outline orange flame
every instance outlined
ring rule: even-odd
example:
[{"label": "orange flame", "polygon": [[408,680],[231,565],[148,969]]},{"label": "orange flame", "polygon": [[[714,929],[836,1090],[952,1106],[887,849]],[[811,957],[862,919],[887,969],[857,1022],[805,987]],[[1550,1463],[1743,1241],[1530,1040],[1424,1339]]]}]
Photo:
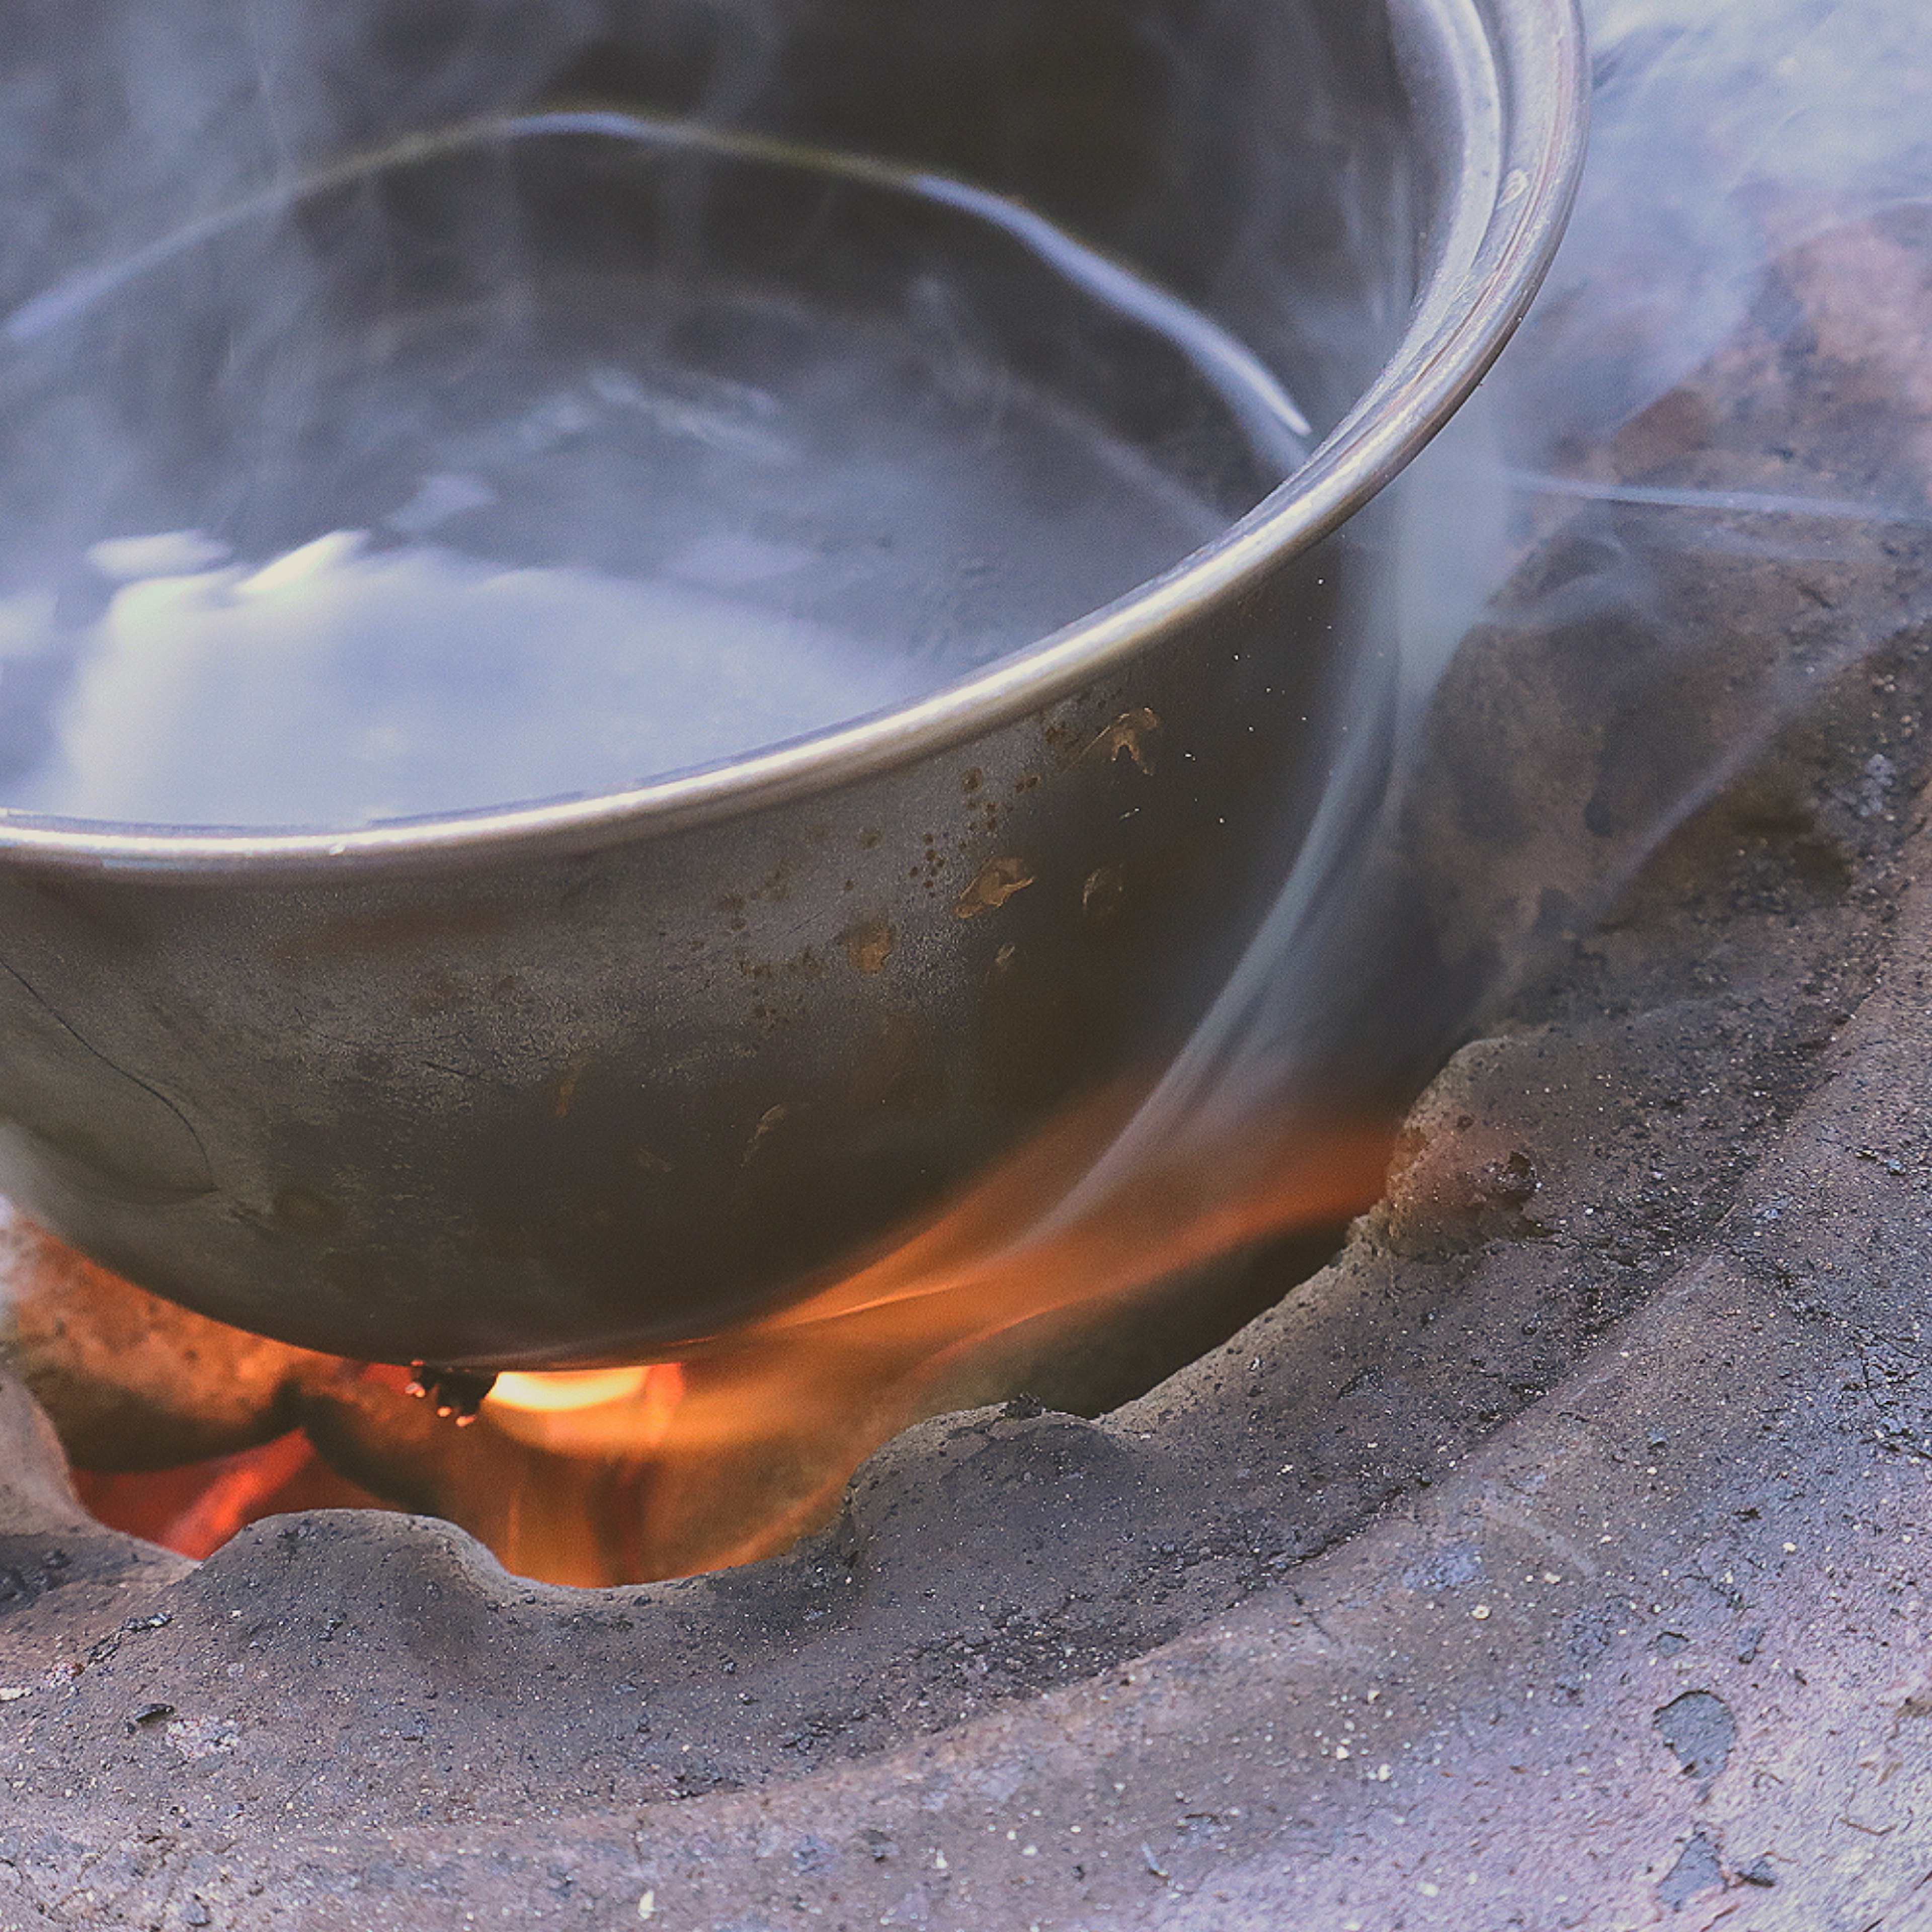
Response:
[{"label": "orange flame", "polygon": [[[483,1406],[479,1427],[459,1434],[401,1392],[407,1371],[290,1354],[286,1408],[305,1430],[194,1468],[81,1479],[86,1500],[106,1520],[200,1557],[246,1522],[278,1508],[378,1502],[443,1514],[478,1534],[510,1568],[556,1583],[615,1584],[728,1566],[775,1554],[830,1517],[853,1470],[888,1438],[921,1418],[1013,1395],[1046,1366],[1085,1359],[1117,1321],[1192,1292],[1204,1264],[1274,1238],[1339,1225],[1378,1195],[1394,1137],[1390,1123],[1281,1123],[1207,1147],[1178,1141],[1076,1212],[1067,1207],[1133,1111],[1124,1094],[1068,1114],[926,1226],[872,1260],[746,1327],[693,1347],[681,1363],[501,1377]],[[182,1401],[190,1404],[199,1361],[224,1359],[212,1345],[182,1360]],[[200,1321],[173,1310],[167,1333]]]},{"label": "orange flame", "polygon": [[684,1396],[682,1367],[674,1363],[585,1371],[500,1375],[484,1404],[484,1413],[503,1432],[533,1447],[568,1455],[647,1455],[663,1441]]},{"label": "orange flame", "polygon": [[856,1466],[892,1434],[925,1415],[1010,1394],[1015,1336],[1090,1334],[1100,1316],[1262,1240],[1342,1222],[1378,1196],[1394,1138],[1390,1125],[1284,1128],[1245,1144],[1168,1156],[1064,1223],[1052,1216],[1124,1118],[1118,1103],[1068,1118],[975,1188],[938,1222],[878,1260],[800,1301],[694,1352],[684,1364],[676,1406],[657,1441],[645,1538],[649,1574],[662,1576],[742,1563],[776,1552],[829,1516]]}]

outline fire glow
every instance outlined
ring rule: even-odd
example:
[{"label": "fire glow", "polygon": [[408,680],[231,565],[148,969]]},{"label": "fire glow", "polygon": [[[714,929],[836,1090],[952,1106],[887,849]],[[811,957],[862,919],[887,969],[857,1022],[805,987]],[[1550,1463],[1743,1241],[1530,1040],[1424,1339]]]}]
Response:
[{"label": "fire glow", "polygon": [[[402,1393],[406,1371],[286,1352],[286,1379],[265,1410],[301,1418],[302,1427],[191,1468],[80,1476],[82,1498],[109,1523],[200,1558],[250,1522],[292,1508],[348,1504],[429,1508],[473,1531],[510,1569],[552,1582],[593,1586],[692,1573],[773,1556],[830,1518],[851,1472],[878,1445],[920,1418],[1022,1392],[1028,1366],[1194,1288],[1204,1267],[1294,1232],[1335,1228],[1376,1197],[1387,1162],[1390,1135],[1382,1125],[1295,1129],[1208,1161],[1178,1157],[1145,1170],[1061,1225],[1052,1215],[1118,1128],[1118,1107],[1073,1115],[975,1189],[938,1221],[874,1263],[674,1363],[499,1377],[473,1429],[461,1430]],[[52,1291],[65,1333],[88,1324],[92,1306],[148,1299],[36,1234],[12,1270],[16,1318],[32,1323],[36,1283]],[[172,1333],[194,1323],[198,1346],[177,1348],[172,1402],[193,1406],[197,1378],[220,1371],[226,1330],[168,1310]]]},{"label": "fire glow", "polygon": [[647,1454],[656,1448],[672,1426],[686,1392],[682,1365],[670,1363],[622,1368],[549,1373],[506,1373],[499,1377],[487,1401],[490,1418],[507,1433],[532,1446],[568,1455]]}]

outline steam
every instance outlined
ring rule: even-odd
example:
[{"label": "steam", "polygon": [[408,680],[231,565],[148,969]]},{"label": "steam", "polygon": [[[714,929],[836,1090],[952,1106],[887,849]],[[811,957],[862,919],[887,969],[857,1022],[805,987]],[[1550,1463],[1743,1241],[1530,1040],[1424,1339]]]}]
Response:
[{"label": "steam", "polygon": [[[614,790],[736,756],[902,703],[1059,628],[1178,561],[1304,459],[1310,424],[1272,370],[1207,314],[1008,196],[932,172],[680,118],[583,110],[496,116],[417,134],[266,187],[35,292],[0,321],[18,442],[82,409],[127,423],[113,460],[14,531],[13,652],[65,682],[46,754],[0,790],[8,808],[123,824],[333,826]],[[76,631],[45,592],[74,568],[62,552],[91,515],[111,533],[84,546],[97,578],[152,554],[160,574],[119,590],[98,622]],[[816,289],[811,263],[866,250],[866,303]],[[794,208],[815,244],[769,260],[760,230]],[[1131,428],[1145,386],[1174,392],[1171,426],[1150,440]],[[222,570],[185,576],[170,568],[169,545],[213,545]],[[752,210],[710,219],[686,206],[694,166],[710,200]],[[705,598],[688,580],[722,571],[738,596]],[[142,527],[161,514],[196,519],[194,536]],[[394,549],[432,531],[453,548]]]},{"label": "steam", "polygon": [[374,153],[336,162],[292,184],[280,184],[32,297],[0,322],[0,339],[22,344],[62,327],[164,262],[258,217],[280,212],[333,188],[362,183],[394,169],[488,146],[572,134],[718,158],[768,161],[949,206],[1003,232],[1096,302],[1173,341],[1212,383],[1281,480],[1306,460],[1312,425],[1276,376],[1256,355],[1212,320],[1126,266],[1089,247],[1014,198],[928,171],[683,120],[612,111],[575,111],[507,116],[408,138]]},{"label": "steam", "polygon": [[[1168,1150],[1237,1144],[1245,1121],[1408,1090],[1545,948],[1613,898],[1635,865],[1875,634],[1851,611],[1835,627],[1766,626],[1719,694],[1698,686],[1719,643],[1678,593],[1682,559],[1864,559],[1879,538],[1932,524],[1917,457],[1900,448],[1862,473],[1834,466],[1828,452],[1777,452],[1736,427],[1676,434],[1653,412],[1777,380],[1780,350],[1819,329],[1904,436],[1931,412],[1920,372],[1858,337],[1849,295],[1834,307],[1828,262],[1795,293],[1788,267],[1856,224],[1882,221],[1932,201],[1932,75],[1897,0],[1591,0],[1596,65],[1592,158],[1568,238],[1543,296],[1513,347],[1451,428],[1342,538],[1373,560],[1366,608],[1347,615],[1372,647],[1348,670],[1348,719],[1309,834],[1245,957],[1151,1096],[1042,1226],[1066,1226]],[[95,657],[76,685],[75,739],[116,745],[143,703],[120,648],[140,606],[161,605],[176,644],[213,691],[233,678],[225,669],[237,611],[294,568],[348,606],[409,581],[470,613],[548,573],[544,595],[581,599],[586,626],[608,625],[620,578],[680,621],[722,624],[734,599],[787,633],[830,707],[852,712],[895,700],[896,665],[874,687],[850,678],[909,583],[970,581],[978,557],[1028,537],[1030,517],[976,526],[959,505],[940,550],[917,554],[871,604],[802,595],[760,602],[784,578],[792,534],[756,526],[722,548],[714,531],[628,572],[592,542],[580,509],[609,479],[588,472],[556,517],[574,547],[492,554],[484,538],[508,500],[500,472],[519,448],[561,448],[590,415],[622,418],[628,433],[730,459],[730,490],[770,471],[775,502],[810,466],[791,461],[784,407],[743,374],[700,380],[664,364],[643,382],[605,358],[579,356],[567,380],[552,368],[514,392],[497,419],[464,425],[436,461],[398,466],[371,501],[278,528],[262,504],[270,494],[209,487],[220,516],[176,515],[171,478],[145,465],[126,418],[166,388],[166,347],[130,346],[126,318],[151,278],[168,284],[193,323],[222,322],[218,296],[259,297],[246,333],[220,340],[291,448],[325,413],[317,406],[340,374],[317,302],[315,232],[374,234],[371,171],[568,138],[722,152],[712,126],[763,99],[779,46],[778,10],[751,4],[694,5],[703,58],[666,58],[661,118],[573,110],[534,114],[608,31],[602,8],[488,0],[450,16],[442,50],[384,53],[392,10],[347,4],[238,14],[212,4],[128,8],[102,30],[116,35],[131,94],[50,56],[69,30],[50,0],[21,8],[19,47],[0,100],[0,156],[17,195],[0,267],[14,293],[0,401],[18,407],[44,374],[36,358],[93,331],[124,360],[118,389],[32,416],[35,460],[0,476],[0,684],[52,664],[70,676],[75,639],[93,638]],[[967,179],[802,150],[777,132],[724,145],[746,164],[836,176],[853,192],[915,196],[996,235],[1043,274],[1179,350],[1232,416],[1265,484],[1336,413],[1353,331],[1358,356],[1386,346],[1365,324],[1359,289],[1289,300],[1264,170],[1256,192],[1190,256],[1194,238],[1164,235],[1146,275],[1002,192]],[[1213,481],[1090,442],[1088,470],[1139,491],[1145,521],[1126,550],[1090,514],[1039,537],[1036,593],[1002,626],[956,607],[934,616],[933,662],[954,673],[1099,603],[1225,524]],[[1292,8],[1256,57],[1267,82],[1227,108],[1364,166],[1336,130],[1282,112],[1303,48]],[[1507,864],[1471,863],[1451,904],[1437,892],[1472,798],[1508,795],[1532,823]],[[460,247],[444,265],[455,293],[500,284],[526,238],[450,196]],[[1522,728],[1528,709],[1481,714],[1464,700],[1475,660],[1534,644],[1540,742]],[[1322,211],[1371,285],[1391,190],[1365,176]],[[36,153],[49,128],[92,130],[96,158],[86,171],[54,169]],[[496,379],[530,306],[460,345]],[[343,291],[376,307],[390,263],[366,249]],[[935,340],[956,328],[959,291],[943,277],[926,292]],[[809,406],[844,408],[853,391],[826,362]],[[1205,9],[1216,32],[1252,32],[1251,9]],[[1582,825],[1588,836],[1544,839],[1536,816]],[[1220,152],[1205,136],[1182,160],[1198,174]],[[373,382],[358,397],[371,421],[394,399]],[[1097,560],[1090,578],[1049,567],[1052,557]],[[1563,552],[1574,567],[1539,578],[1538,560]]]},{"label": "steam", "polygon": [[[1869,436],[1804,421],[1825,406],[1780,386],[1786,348],[1844,358],[1835,373],[1910,440],[1930,412],[1912,290],[1834,286],[1833,262],[1804,254],[1932,202],[1932,82],[1909,9],[1874,0],[1598,0],[1586,7],[1596,74],[1591,154],[1574,219],[1545,290],[1514,344],[1463,412],[1354,529],[1383,563],[1364,627],[1384,647],[1357,668],[1342,739],[1316,823],[1246,955],[1131,1124],[1050,1220],[1056,1226],[1105,1210],[1150,1165],[1208,1162],[1234,1186],[1254,1120],[1399,1108],[1486,1010],[1608,908],[1657,845],[1736,777],[1841,671],[1932,609],[1932,584],[1897,596],[1885,546],[1932,530],[1927,433],[1888,466]],[[1679,588],[1685,565],[1727,559],[1753,573],[1749,640],[1720,633]],[[1792,574],[1813,559],[1882,572],[1889,602],[1852,599],[1828,622],[1807,606]],[[1650,430],[1648,413],[1670,398],[1719,415],[1748,394],[1768,414],[1760,433]],[[1488,810],[1562,822],[1553,837],[1484,848],[1454,828]],[[1468,687],[1496,676],[1501,704],[1538,706],[1499,730],[1494,706],[1470,708]],[[1540,556],[1587,559],[1550,592],[1524,594]],[[1538,680],[1530,692],[1510,682],[1528,652]],[[1848,316],[1890,298],[1862,334]]]}]

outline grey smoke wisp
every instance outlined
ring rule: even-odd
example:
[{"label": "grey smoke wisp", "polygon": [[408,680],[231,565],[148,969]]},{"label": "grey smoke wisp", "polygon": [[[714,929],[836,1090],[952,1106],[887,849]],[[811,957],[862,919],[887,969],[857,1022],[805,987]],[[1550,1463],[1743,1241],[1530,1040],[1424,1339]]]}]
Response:
[{"label": "grey smoke wisp", "polygon": [[[743,368],[692,375],[658,340],[646,382],[604,353],[595,303],[554,324],[527,226],[501,212],[568,197],[522,169],[537,140],[612,136],[605,94],[649,104],[655,126],[747,130],[740,158],[778,165],[799,134],[782,106],[799,0],[686,0],[633,16],[596,4],[103,7],[97,27],[112,60],[64,61],[72,10],[27,0],[0,76],[0,169],[16,214],[0,244],[0,406],[21,426],[0,469],[0,692],[46,710],[75,674],[73,640],[127,616],[126,542],[172,535],[170,619],[206,640],[296,557],[350,594],[418,542],[453,584],[492,532],[515,569],[620,572],[617,538],[582,514],[610,480],[595,464],[512,540],[499,474],[602,410],[705,478],[770,478],[772,523],[723,550],[692,529],[653,563],[686,622],[740,598],[800,628],[832,716],[792,709],[800,730],[900,700],[907,685],[840,682],[843,653],[892,629],[920,595],[923,673],[950,676],[1122,592],[1225,526],[1360,394],[1404,324],[1390,254],[1404,184],[1322,109],[1322,59],[1292,10],[1210,4],[1147,19],[1148,111],[1172,116],[1172,175],[1230,184],[1185,224],[1095,129],[1006,122],[896,130],[891,102],[866,98],[861,48],[826,119],[859,155],[929,154],[912,175],[845,167],[853,206],[906,186],[1190,355],[1208,401],[1246,420],[1252,467],[1232,482],[1210,410],[1174,446],[1135,435],[1126,403],[1085,459],[1140,494],[1138,533],[1097,512],[1040,527],[1025,591],[998,624],[976,603],[975,560],[1022,537],[1022,521],[909,530],[904,572],[820,603],[791,587],[786,410],[846,408],[855,391],[828,356],[785,398]],[[1635,866],[1868,644],[1849,615],[1720,637],[1679,566],[1856,565],[1927,527],[1922,450],[1874,440],[1863,470],[1747,434],[1723,399],[1790,380],[1779,356],[1802,346],[1860,371],[1874,420],[1916,374],[1858,334],[1856,291],[1834,302],[1833,238],[1917,219],[1932,199],[1931,78],[1895,14],[1864,0],[1593,0],[1596,127],[1570,238],[1518,340],[1450,428],[1335,542],[1367,563],[1346,620],[1366,643],[1335,694],[1347,720],[1277,898],[1136,1119],[1061,1214],[1103,1198],[1156,1148],[1226,1145],[1255,1113],[1405,1095],[1499,993],[1605,908]],[[340,317],[358,314],[388,346],[349,422],[393,423],[416,299],[467,318],[478,289],[520,291],[443,340],[502,407],[448,421],[448,462],[415,470],[342,422]],[[906,274],[894,288],[952,375],[962,422],[997,414],[958,280]],[[733,189],[686,154],[649,200],[662,266],[698,244]],[[1009,150],[1058,139],[1088,147],[1060,207],[1026,206]],[[1190,92],[1200,46],[1238,34],[1253,41],[1236,98]],[[573,385],[506,373],[562,328],[592,376]],[[46,378],[70,336],[88,338],[116,380],[69,392]],[[1042,402],[1030,418],[1041,465],[1076,466],[1064,416]],[[496,129],[460,182],[425,131]],[[45,756],[44,733],[0,705],[0,764]],[[382,472],[386,498],[354,516],[316,481]],[[1458,829],[1481,820],[1507,863],[1458,872]],[[188,400],[212,368],[217,394],[249,398],[224,427]],[[1588,835],[1558,856],[1538,812],[1571,810]],[[978,74],[969,9],[937,58]],[[376,190],[366,156],[409,161],[412,184]],[[1478,688],[1475,666],[1522,662],[1514,681]],[[1228,168],[1231,148],[1280,162]],[[1078,56],[1043,39],[1040,63]]]},{"label": "grey smoke wisp", "polygon": [[[1189,1142],[1238,1162],[1246,1119],[1401,1105],[1491,1006],[1606,913],[1646,859],[1867,652],[1932,614],[1932,579],[1912,566],[1932,526],[1916,343],[1916,274],[1901,254],[1898,287],[1864,284],[1894,233],[1932,215],[1932,72],[1897,9],[1853,0],[1597,0],[1586,6],[1596,74],[1589,161],[1568,239],[1529,319],[1468,406],[1347,536],[1380,556],[1366,628],[1386,656],[1358,673],[1373,699],[1341,748],[1314,830],[1245,958],[1132,1124],[1068,1210],[1102,1200],[1144,1160]],[[1878,586],[1829,611],[1809,587],[1814,566]],[[1738,586],[1734,606],[1710,601],[1712,583]]]}]

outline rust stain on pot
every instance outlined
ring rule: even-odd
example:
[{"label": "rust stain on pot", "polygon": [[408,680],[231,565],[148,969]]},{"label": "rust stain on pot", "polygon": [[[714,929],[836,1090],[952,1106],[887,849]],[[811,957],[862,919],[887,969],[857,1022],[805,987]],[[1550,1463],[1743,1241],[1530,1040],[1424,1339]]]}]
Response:
[{"label": "rust stain on pot", "polygon": [[1024,861],[1017,856],[1005,856],[988,861],[955,904],[956,915],[964,920],[1002,906],[1013,896],[1036,882]]},{"label": "rust stain on pot", "polygon": [[1093,739],[1080,754],[1081,763],[1096,760],[1111,764],[1125,754],[1143,773],[1151,774],[1154,766],[1145,741],[1162,728],[1161,718],[1151,709],[1143,706],[1124,713]]},{"label": "rust stain on pot", "polygon": [[969,768],[962,774],[962,788],[963,795],[970,798],[980,790],[984,782],[985,776],[982,768],[976,766]]},{"label": "rust stain on pot", "polygon": [[784,1104],[779,1103],[766,1110],[755,1125],[741,1160],[741,1166],[748,1166],[770,1136],[786,1118],[789,1110]]},{"label": "rust stain on pot", "polygon": [[404,950],[421,945],[491,936],[508,929],[514,922],[509,910],[488,905],[406,907],[377,915],[334,922],[277,943],[267,949],[267,956],[280,965],[296,965],[316,960]]},{"label": "rust stain on pot", "polygon": [[859,973],[869,975],[880,973],[898,943],[896,928],[885,920],[865,922],[849,928],[842,936],[850,964]]},{"label": "rust stain on pot", "polygon": [[323,1195],[298,1182],[285,1187],[275,1198],[273,1210],[277,1219],[299,1234],[313,1236],[328,1234],[340,1226],[343,1216],[339,1208]]},{"label": "rust stain on pot", "polygon": [[568,1117],[574,1103],[580,1084],[592,1062],[586,1057],[574,1060],[550,1089],[549,1109],[552,1118],[560,1122]]}]

